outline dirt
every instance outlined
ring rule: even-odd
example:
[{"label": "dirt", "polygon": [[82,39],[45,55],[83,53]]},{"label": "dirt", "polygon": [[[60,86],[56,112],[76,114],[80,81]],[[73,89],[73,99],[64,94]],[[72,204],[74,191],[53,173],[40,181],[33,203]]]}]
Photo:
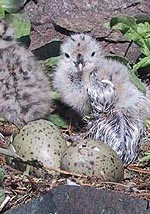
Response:
[{"label": "dirt", "polygon": [[[44,170],[44,177],[37,178],[34,174],[26,176],[23,176],[23,171],[19,170],[21,165],[20,159],[14,157],[10,159],[8,155],[4,155],[0,154],[0,163],[1,167],[5,170],[5,174],[4,179],[1,183],[1,186],[5,189],[6,195],[10,197],[8,201],[1,211],[9,210],[9,209],[25,203],[29,201],[34,198],[44,194],[49,190],[60,185],[68,184],[68,179],[75,184],[103,189],[104,188],[117,191],[128,195],[143,199],[150,200],[150,182],[149,178],[150,174],[149,165],[150,167],[149,161],[141,162],[137,161],[125,167],[124,178],[121,182],[117,183],[113,182],[104,182],[99,180],[95,177],[87,177],[79,174],[75,174],[64,171],[60,171],[55,168],[56,172],[61,172],[61,174],[56,176],[50,174],[51,170],[35,162],[30,164],[35,166],[40,167]],[[142,157],[145,151],[150,150],[149,138],[147,138],[143,144],[139,157]],[[75,134],[73,127],[68,126],[68,128],[62,130],[64,137],[68,138],[70,134]],[[10,142],[10,136],[6,136],[2,143],[0,141],[0,147],[7,149],[8,147],[8,142]],[[8,133],[16,132],[16,129],[12,128],[12,124],[10,124],[10,130]],[[8,130],[8,123],[7,125],[7,132]],[[1,126],[2,133],[3,131]]]}]

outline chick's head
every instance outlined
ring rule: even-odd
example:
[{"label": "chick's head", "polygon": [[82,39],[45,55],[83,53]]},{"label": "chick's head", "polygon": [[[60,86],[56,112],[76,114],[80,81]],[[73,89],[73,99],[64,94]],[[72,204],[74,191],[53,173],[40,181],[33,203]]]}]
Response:
[{"label": "chick's head", "polygon": [[75,34],[70,37],[62,44],[61,49],[61,54],[62,52],[61,58],[65,64],[66,68],[73,73],[78,73],[82,74],[85,71],[90,70],[97,66],[98,63],[100,58],[102,57],[102,52],[100,47],[96,40],[94,39],[90,36],[86,34]]}]

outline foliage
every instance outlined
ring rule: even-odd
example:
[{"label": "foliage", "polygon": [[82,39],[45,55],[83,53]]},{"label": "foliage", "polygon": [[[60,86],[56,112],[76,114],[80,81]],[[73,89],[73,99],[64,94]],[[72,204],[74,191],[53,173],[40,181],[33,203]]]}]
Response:
[{"label": "foliage", "polygon": [[5,11],[9,13],[13,13],[18,11],[26,1],[24,0],[0,0],[0,7],[2,8],[4,13],[5,13]]},{"label": "foliage", "polygon": [[140,80],[135,79],[134,73],[136,73],[139,68],[142,68],[146,66],[150,66],[150,24],[148,21],[144,20],[139,21],[139,20],[132,17],[125,16],[121,16],[119,17],[113,17],[110,21],[109,25],[113,30],[117,30],[121,31],[121,32],[128,41],[132,41],[139,46],[141,53],[140,55],[137,63],[133,65],[131,75],[131,79],[136,86],[141,90],[144,91],[144,87],[140,81]]},{"label": "foliage", "polygon": [[150,161],[150,151],[146,151],[148,152],[145,152],[143,157],[139,159],[139,163],[140,162]]},{"label": "foliage", "polygon": [[137,22],[139,21],[132,17],[127,17],[123,16],[125,17],[116,17],[112,18],[110,22],[110,26],[112,29],[119,30],[121,31],[127,40],[132,41],[140,47],[141,54],[142,54],[139,59],[139,62],[134,65],[133,68],[135,70],[145,66],[150,65],[150,23],[145,21],[144,23],[139,23]]},{"label": "foliage", "polygon": [[56,65],[57,65],[58,59],[58,57],[53,57],[46,59],[44,62],[44,66],[48,68],[50,68]]},{"label": "foliage", "polygon": [[14,34],[16,39],[18,39],[24,36],[30,35],[31,26],[30,23],[29,19],[24,15],[20,13],[19,14],[19,9],[21,8],[25,1],[23,0],[17,0],[19,1],[13,0],[0,0],[0,16],[1,18],[5,18],[9,21],[10,21],[11,26],[14,28]]},{"label": "foliage", "polygon": [[67,125],[65,121],[58,115],[54,114],[51,114],[47,116],[48,121],[49,120],[54,124],[59,127],[63,128],[67,128]]},{"label": "foliage", "polygon": [[13,27],[14,31],[15,38],[18,39],[24,36],[26,36],[30,35],[31,26],[30,23],[29,19],[24,15],[22,14],[8,14],[10,15],[6,17],[10,20],[10,25]]},{"label": "foliage", "polygon": [[4,179],[5,171],[3,168],[0,168],[0,187],[1,185],[2,184]]}]

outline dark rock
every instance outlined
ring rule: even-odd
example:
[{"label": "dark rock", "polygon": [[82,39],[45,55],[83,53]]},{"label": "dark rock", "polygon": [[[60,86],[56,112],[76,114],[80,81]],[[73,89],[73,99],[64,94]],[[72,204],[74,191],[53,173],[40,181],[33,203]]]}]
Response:
[{"label": "dark rock", "polygon": [[150,213],[150,209],[148,201],[132,197],[118,192],[112,191],[105,189],[98,189],[86,187],[68,186],[60,186],[53,189],[46,194],[36,199],[32,199],[29,203],[5,212],[5,214],[57,214],[101,214],[141,214],[146,214]]},{"label": "dark rock", "polygon": [[150,9],[150,0],[117,0],[119,1],[111,0],[100,1],[98,0],[86,0],[82,1],[76,0],[39,0],[37,1],[29,1],[26,5],[24,9],[27,14],[30,18],[32,24],[31,43],[30,49],[32,50],[38,48],[43,45],[51,41],[51,39],[56,38],[62,39],[67,35],[72,32],[89,32],[97,38],[101,38],[102,44],[106,51],[111,52],[124,56],[125,54],[131,61],[135,62],[138,56],[139,52],[138,53],[137,48],[134,44],[128,49],[129,43],[122,43],[123,38],[120,33],[113,33],[103,25],[108,21],[115,16],[121,15],[125,15],[143,17],[148,16]]}]

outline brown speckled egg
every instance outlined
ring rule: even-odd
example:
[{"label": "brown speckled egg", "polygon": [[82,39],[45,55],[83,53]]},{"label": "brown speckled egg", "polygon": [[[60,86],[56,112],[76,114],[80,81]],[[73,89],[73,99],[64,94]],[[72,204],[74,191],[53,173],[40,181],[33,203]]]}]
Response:
[{"label": "brown speckled egg", "polygon": [[78,144],[69,147],[64,153],[62,157],[61,167],[65,170],[74,173],[84,174],[88,176],[95,176],[99,178],[101,180],[108,181],[112,181],[119,182],[122,178],[123,180],[124,170],[122,162],[114,150],[107,145],[103,143],[92,140],[86,139],[78,141]]},{"label": "brown speckled egg", "polygon": [[22,128],[19,133],[15,137],[13,143],[13,145],[16,151],[16,153],[22,157],[26,160],[36,160],[40,161],[46,166],[56,168],[60,168],[60,162],[62,154],[66,149],[66,144],[64,139],[61,134],[59,129],[52,123],[48,121],[42,119],[40,120],[34,121],[29,123]]}]

